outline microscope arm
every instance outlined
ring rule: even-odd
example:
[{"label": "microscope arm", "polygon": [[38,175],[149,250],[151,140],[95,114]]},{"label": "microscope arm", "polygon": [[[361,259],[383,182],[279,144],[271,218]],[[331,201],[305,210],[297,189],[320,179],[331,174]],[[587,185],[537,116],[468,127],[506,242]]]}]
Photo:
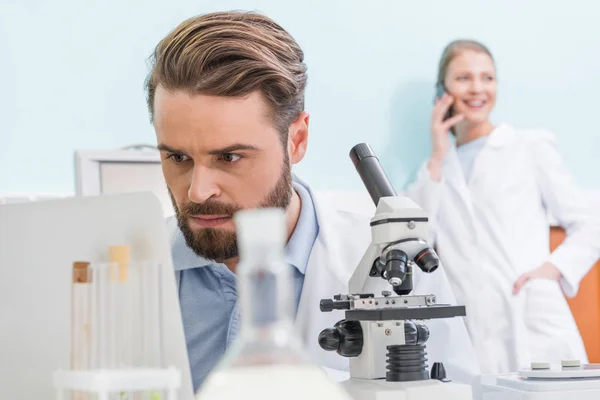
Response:
[{"label": "microscope arm", "polygon": [[349,281],[349,294],[367,293],[378,294],[382,291],[380,290],[385,290],[387,283],[386,281],[378,277],[374,279],[369,276],[374,261],[379,257],[381,246],[377,244],[370,244]]}]

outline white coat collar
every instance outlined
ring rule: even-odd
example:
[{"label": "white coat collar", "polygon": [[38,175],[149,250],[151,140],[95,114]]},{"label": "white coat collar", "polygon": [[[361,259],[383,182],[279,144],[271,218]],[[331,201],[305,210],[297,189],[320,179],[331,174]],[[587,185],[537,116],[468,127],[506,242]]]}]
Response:
[{"label": "white coat collar", "polygon": [[517,132],[514,127],[506,123],[500,123],[492,132],[486,145],[492,148],[500,148],[511,144],[515,142],[518,138]]},{"label": "white coat collar", "polygon": [[[503,147],[512,143],[519,138],[515,129],[512,125],[502,122],[496,126],[490,134],[487,142],[485,147],[498,148]],[[447,157],[456,152],[456,144],[454,140],[450,142],[450,146],[449,151],[444,161],[448,161],[451,157]]]},{"label": "white coat collar", "polygon": [[[452,140],[449,149],[443,163],[443,176],[450,186],[454,188],[463,199],[463,203],[467,206],[469,212],[472,212],[470,201],[468,194],[468,186],[463,173],[456,151],[456,144]],[[518,138],[516,130],[510,125],[506,123],[499,123],[490,134],[489,138],[484,147],[481,151],[480,156],[486,157],[483,153],[489,149],[499,149],[514,143]]]},{"label": "white coat collar", "polygon": [[457,212],[463,215],[473,216],[473,208],[468,189],[467,183],[465,180],[463,171],[458,158],[454,141],[451,141],[449,149],[444,159],[442,167],[442,178],[447,184],[450,189],[455,191],[461,200],[457,205]]},{"label": "white coat collar", "polygon": [[[352,235],[354,233],[338,231],[340,224],[348,220],[348,213],[341,211],[328,201],[321,199],[306,182],[294,175],[294,180],[302,184],[309,192],[313,202],[319,226],[319,232],[309,259],[309,266],[315,253],[315,246],[318,249],[327,249],[326,253],[328,257],[333,257],[334,254],[354,253],[348,249],[339,248],[343,241],[338,240],[340,237],[344,237],[348,234]],[[357,265],[349,267],[338,260],[331,260],[318,268],[326,269],[335,279],[337,284],[347,285],[351,275]],[[354,216],[357,218],[364,219],[365,223],[364,229],[366,233],[370,241],[370,230],[369,217],[365,216]],[[357,232],[358,237],[365,237]],[[371,242],[366,241],[367,246]],[[366,245],[362,251],[366,250]]]},{"label": "white coat collar", "polygon": [[[468,184],[465,179],[457,154],[455,141],[451,141],[450,146],[443,163],[443,178],[451,189],[461,198],[461,202],[457,206],[456,212],[466,217],[467,216],[472,219],[474,211]],[[490,134],[488,140],[478,156],[485,157],[485,152],[490,150],[496,150],[504,147],[512,143],[518,138],[515,130],[511,125],[504,123],[500,123]],[[476,161],[473,174],[476,174],[476,167],[479,163]]]}]

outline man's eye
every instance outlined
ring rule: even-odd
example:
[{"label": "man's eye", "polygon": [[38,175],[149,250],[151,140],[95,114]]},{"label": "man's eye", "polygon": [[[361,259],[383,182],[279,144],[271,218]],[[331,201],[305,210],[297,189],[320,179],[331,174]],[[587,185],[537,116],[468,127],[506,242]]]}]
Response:
[{"label": "man's eye", "polygon": [[181,154],[173,154],[168,157],[175,163],[178,164],[180,164],[190,159],[186,156]]},{"label": "man's eye", "polygon": [[223,161],[227,163],[232,163],[238,161],[241,157],[241,155],[233,153],[222,153],[219,158]]}]

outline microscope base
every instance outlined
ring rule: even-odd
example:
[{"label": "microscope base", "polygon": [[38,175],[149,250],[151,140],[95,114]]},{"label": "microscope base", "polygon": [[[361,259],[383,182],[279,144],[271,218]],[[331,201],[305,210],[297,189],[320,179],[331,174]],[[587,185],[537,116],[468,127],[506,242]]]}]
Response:
[{"label": "microscope base", "polygon": [[432,399],[455,400],[473,400],[472,390],[470,385],[461,384],[450,382],[445,383],[437,380],[432,379],[423,381],[403,382],[388,382],[382,379],[378,380],[368,380],[352,378],[340,383],[351,396],[355,400],[428,400]]}]

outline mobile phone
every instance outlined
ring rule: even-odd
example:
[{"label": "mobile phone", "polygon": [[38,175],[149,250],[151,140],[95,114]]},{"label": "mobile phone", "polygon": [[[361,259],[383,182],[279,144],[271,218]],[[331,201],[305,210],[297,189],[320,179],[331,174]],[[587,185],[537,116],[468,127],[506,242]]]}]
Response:
[{"label": "mobile phone", "polygon": [[[436,87],[436,98],[438,99],[442,97],[446,91],[446,90],[443,84],[438,84]],[[451,105],[445,115],[443,121],[445,121],[450,118],[454,115],[454,107],[455,106]]]}]

